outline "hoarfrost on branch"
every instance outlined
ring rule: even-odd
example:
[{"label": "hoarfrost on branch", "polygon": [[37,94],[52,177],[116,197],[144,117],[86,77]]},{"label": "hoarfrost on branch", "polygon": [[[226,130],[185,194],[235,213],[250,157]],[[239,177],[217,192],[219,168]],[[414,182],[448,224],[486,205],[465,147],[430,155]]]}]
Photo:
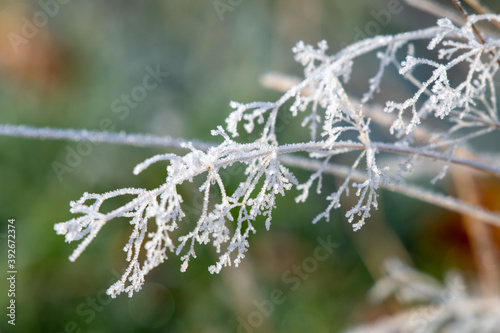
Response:
[{"label": "hoarfrost on branch", "polygon": [[[331,209],[340,207],[342,198],[352,190],[359,200],[346,212],[346,217],[356,231],[360,229],[376,208],[379,188],[384,184],[402,182],[401,175],[410,173],[416,158],[430,157],[444,161],[445,165],[436,178],[443,178],[450,163],[462,163],[481,168],[481,162],[465,162],[454,154],[455,149],[473,138],[500,128],[494,79],[500,56],[500,38],[487,37],[484,44],[477,41],[470,25],[483,21],[500,20],[498,15],[472,15],[463,27],[457,27],[447,19],[439,19],[436,27],[390,36],[379,36],[358,42],[332,55],[327,55],[328,45],[324,40],[316,47],[299,42],[293,49],[295,58],[304,68],[304,79],[286,92],[275,102],[230,103],[234,110],[227,117],[225,127],[220,126],[211,132],[223,142],[204,151],[189,143],[182,145],[190,151],[183,156],[172,154],[157,155],[138,165],[133,173],[140,173],[153,163],[168,161],[166,182],[153,190],[126,188],[100,194],[85,193],[79,200],[71,202],[71,212],[80,216],[55,225],[56,232],[65,236],[67,242],[81,241],[69,259],[75,260],[109,221],[119,217],[127,218],[133,229],[128,242],[124,247],[129,265],[122,278],[107,290],[113,297],[125,291],[130,296],[141,288],[148,272],[166,260],[168,251],[181,256],[183,272],[187,269],[190,259],[196,257],[197,245],[211,244],[219,255],[218,261],[208,268],[211,273],[218,273],[224,266],[239,265],[248,249],[250,236],[256,232],[263,220],[266,230],[270,229],[277,196],[296,188],[296,202],[305,202],[312,188],[321,193],[324,171],[337,154],[351,155],[352,163],[343,181],[334,192],[328,194],[325,210],[312,221],[329,220]],[[377,120],[370,116],[376,94],[383,89],[383,80],[389,67],[398,69],[402,81],[414,87],[414,94],[402,101],[386,101],[384,111],[394,117],[388,129],[392,139],[387,142],[372,141],[371,134]],[[173,237],[185,217],[183,200],[177,188],[187,181],[191,182],[199,176],[203,184],[198,188],[204,200],[195,227],[184,235]],[[380,65],[374,77],[368,79],[369,90],[357,99],[347,89],[354,63],[360,56],[375,52]],[[301,183],[279,158],[299,153],[323,164],[309,178]],[[305,130],[304,141],[281,143],[279,130],[279,112],[285,112],[298,119]],[[223,181],[224,170],[236,164],[243,164],[245,178],[232,193],[228,193]],[[396,171],[379,163],[379,157],[383,153],[408,155]],[[120,207],[107,212],[100,211],[105,201],[122,196],[132,196],[132,200]],[[439,134],[421,135],[430,132],[422,125],[428,117],[436,117],[443,125]],[[436,58],[429,59],[419,56],[418,47],[422,40],[428,42],[428,49],[437,52]],[[466,68],[466,74],[456,83],[450,83],[450,74],[459,66]],[[364,168],[367,176],[364,182],[353,181],[350,176],[360,168]],[[419,80],[413,73],[425,67],[430,70],[428,79]],[[249,142],[236,141],[244,130],[255,140]]]}]

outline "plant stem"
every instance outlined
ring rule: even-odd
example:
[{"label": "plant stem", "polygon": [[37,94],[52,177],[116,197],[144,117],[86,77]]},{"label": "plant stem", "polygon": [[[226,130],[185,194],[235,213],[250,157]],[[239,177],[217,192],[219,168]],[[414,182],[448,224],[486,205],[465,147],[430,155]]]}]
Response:
[{"label": "plant stem", "polygon": [[40,128],[21,125],[0,125],[0,136],[19,137],[24,138],[61,140],[76,141],[82,141],[106,143],[146,147],[166,147],[171,148],[184,149],[181,145],[184,143],[191,142],[195,148],[202,150],[208,149],[212,144],[194,140],[191,141],[178,138],[173,138],[165,136],[161,136],[138,134],[129,134],[122,132],[108,132],[68,129],[46,128]]},{"label": "plant stem", "polygon": [[[458,1],[459,0],[451,0],[454,4],[462,16],[467,22],[468,20],[468,16],[465,10],[462,6]],[[471,24],[471,28],[481,44],[486,44],[485,40],[477,28],[476,28],[475,24]],[[495,54],[491,51],[489,52],[492,57],[495,57]],[[500,66],[500,59],[496,61]]]},{"label": "plant stem", "polygon": [[[186,148],[182,144],[191,143],[195,149],[205,150],[216,145],[216,143],[193,141],[178,138],[174,138],[151,135],[118,133],[68,129],[40,128],[26,126],[6,125],[0,125],[0,136],[21,137],[25,138],[48,139],[78,141],[100,142],[135,146],[164,147],[180,149]],[[378,142],[371,142],[371,147],[379,151],[402,154],[416,155],[471,167],[481,171],[487,172],[500,177],[500,168],[481,161],[472,160],[423,149]],[[297,152],[317,152],[328,153],[323,142],[310,142],[306,143],[287,144],[275,147],[277,154],[287,154]],[[365,144],[347,141],[342,141],[332,144],[331,149],[340,149],[359,150],[366,149]]]},{"label": "plant stem", "polygon": [[[462,215],[463,224],[468,235],[471,249],[480,282],[483,295],[500,295],[500,264],[498,260],[498,256],[492,236],[490,228],[487,224],[480,223],[478,219],[468,215]],[[457,194],[459,198],[476,206],[481,206],[481,193],[478,180],[474,178],[473,174],[462,168],[453,168],[451,173]],[[467,158],[467,153],[460,150],[457,152]]]},{"label": "plant stem", "polygon": [[[5,125],[0,125],[0,136],[5,136],[44,139],[99,142],[137,146],[152,146],[184,149],[183,143],[191,142],[194,148],[205,150],[215,145],[215,143],[196,141],[191,141],[151,135],[115,133],[68,129],[37,128],[25,126]],[[389,183],[381,186],[389,190],[463,214],[474,217],[484,222],[500,226],[500,214],[492,212],[457,199],[430,191],[413,185],[398,183]],[[274,148],[281,154],[279,158],[281,162],[287,165],[308,170],[316,171],[322,168],[322,162],[305,158],[287,155],[294,152],[324,150],[324,143],[318,142],[285,145]],[[494,167],[482,162],[472,161],[458,157],[450,157],[444,154],[423,152],[417,148],[403,147],[381,143],[372,143],[372,147],[383,151],[408,154],[415,154],[444,160],[473,167],[500,175],[500,169]],[[348,167],[329,163],[324,171],[340,177],[344,177],[350,172]],[[364,144],[348,142],[341,142],[335,148],[365,149]],[[367,178],[366,174],[355,170],[352,175],[352,179],[363,183]],[[252,158],[257,157],[252,154]]]},{"label": "plant stem", "polygon": [[[461,200],[425,189],[417,186],[403,183],[387,183],[380,186],[386,189],[395,192],[453,211],[462,214],[473,217],[481,221],[500,227],[500,214],[470,204]],[[315,171],[322,167],[321,161],[312,161],[306,158],[285,155],[280,157],[280,161],[288,166],[292,166],[307,170]],[[330,163],[324,170],[324,172],[340,177],[344,177],[348,174],[350,169],[345,166]],[[359,182],[363,182],[368,178],[365,173],[358,171],[354,171],[351,175],[351,179]]]},{"label": "plant stem", "polygon": [[[492,13],[492,12],[479,3],[477,0],[465,0],[470,6],[474,8],[478,13],[483,14],[488,14]],[[494,25],[500,30],[500,21],[494,20],[490,22]]]}]

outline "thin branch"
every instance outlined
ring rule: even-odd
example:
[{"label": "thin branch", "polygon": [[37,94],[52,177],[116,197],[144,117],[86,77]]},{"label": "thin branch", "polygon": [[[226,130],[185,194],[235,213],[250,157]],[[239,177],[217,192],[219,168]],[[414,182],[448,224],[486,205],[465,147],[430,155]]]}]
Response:
[{"label": "thin branch", "polygon": [[[294,76],[291,76],[276,72],[270,72],[261,76],[260,81],[261,85],[266,88],[282,92],[286,92],[292,87],[300,83],[300,79]],[[371,105],[367,108],[366,104],[363,109],[364,113],[378,123],[386,127],[391,127],[396,118],[392,113],[385,113],[380,105]],[[450,114],[454,117],[483,124],[500,130],[500,122],[490,119],[481,118],[477,116],[466,114],[451,109]],[[418,137],[422,137],[429,138],[431,135],[430,130],[425,130],[420,126],[415,129],[422,133],[414,133]],[[312,92],[311,89],[307,88],[302,90],[301,94],[305,96],[310,96]],[[361,104],[361,102],[352,97],[353,104],[357,106]],[[411,80],[417,87],[421,87],[415,81]]]},{"label": "thin branch", "polygon": [[[487,8],[479,3],[477,0],[465,0],[465,2],[466,2],[479,13],[482,14],[490,14],[493,12]],[[490,22],[497,27],[500,31],[500,21],[494,20]]]},{"label": "thin branch", "polygon": [[[207,142],[193,141],[150,135],[117,133],[109,132],[100,132],[83,130],[40,128],[26,126],[6,125],[0,125],[0,136],[22,137],[26,138],[47,139],[79,141],[101,142],[130,145],[135,146],[153,146],[173,148],[184,148],[189,141],[195,149],[205,150],[217,144]],[[419,148],[410,147],[378,142],[372,142],[370,146],[379,151],[402,154],[416,155],[449,162],[462,165],[468,166],[481,171],[487,172],[500,177],[500,168],[481,161],[472,160]],[[317,152],[328,153],[323,142],[311,142],[307,143],[287,144],[275,147],[277,154],[286,154],[298,152]],[[358,150],[366,149],[365,144],[346,141],[344,142],[338,142],[328,148]],[[264,152],[258,152],[253,158],[266,153]]]},{"label": "thin branch", "polygon": [[[431,0],[404,0],[407,4],[415,8],[428,13],[438,18],[446,17],[456,24],[461,25],[465,23],[464,18],[455,12],[457,11],[451,10],[447,7],[440,4],[435,1]],[[500,35],[500,31],[493,30],[486,26],[480,28],[489,35],[496,36]],[[479,10],[475,8],[479,13],[484,14],[488,14],[492,12],[483,8],[483,10]],[[500,22],[494,20],[490,22],[500,29]],[[464,0],[470,4],[472,2],[478,3],[474,0]]]},{"label": "thin branch", "polygon": [[[388,183],[380,186],[385,189],[441,207],[457,213],[473,217],[481,221],[500,227],[500,214],[470,204],[461,200],[425,189],[418,186],[402,183]],[[280,161],[289,166],[297,167],[302,169],[314,171],[323,167],[321,161],[314,161],[304,158],[286,155],[281,155]],[[340,177],[344,177],[350,172],[350,168],[345,166],[330,163],[324,168],[324,172]],[[367,175],[359,171],[354,171],[351,175],[351,179],[359,182],[363,182],[367,180]]]},{"label": "thin branch", "polygon": [[432,151],[427,151],[420,148],[416,148],[400,146],[390,144],[382,143],[376,143],[376,142],[371,145],[380,151],[396,153],[422,156],[441,160],[445,161],[449,161],[452,163],[464,165],[483,171],[488,172],[495,175],[500,175],[499,168],[484,162],[462,158],[461,157],[453,156]]},{"label": "thin branch", "polygon": [[[459,0],[451,0],[454,4],[462,16],[467,22],[468,20],[468,15],[463,7],[458,1]],[[486,44],[485,40],[479,31],[476,27],[475,24],[471,23],[471,28],[481,44]],[[492,57],[495,57],[495,54],[491,51],[489,52]],[[496,61],[500,66],[500,59]]]},{"label": "thin branch", "polygon": [[[295,77],[285,75],[280,73],[273,72],[271,73],[267,73],[260,78],[260,83],[267,88],[279,91],[286,91],[297,84],[300,80]],[[364,106],[363,111],[366,115],[379,124],[386,127],[390,127],[394,122],[396,116],[384,112],[382,107],[375,105],[368,107]],[[484,119],[470,115],[461,115],[456,111],[452,110],[450,113],[457,117],[461,116],[465,119],[482,123],[493,128],[500,129],[500,123],[492,120]],[[432,136],[431,131],[422,126],[418,126],[414,132],[415,138],[426,143]],[[495,164],[493,163],[489,163],[471,152],[467,151],[468,156],[479,162],[490,166]],[[307,96],[310,95],[310,90],[303,89],[302,94]],[[361,103],[355,100],[354,104],[358,105]],[[427,157],[435,158],[436,157],[427,155]]]},{"label": "thin branch", "polygon": [[[491,230],[489,226],[470,216],[462,215],[462,220],[470,241],[471,249],[481,284],[483,295],[500,295],[500,265],[494,242],[491,234]],[[454,168],[451,173],[458,197],[476,206],[481,206],[480,191],[477,181],[470,172],[463,170],[463,168]],[[465,154],[459,151],[459,153]]]},{"label": "thin branch", "polygon": [[[148,135],[98,132],[82,130],[71,130],[30,127],[26,126],[0,125],[0,135],[16,137],[63,140],[101,142],[139,146],[154,146],[174,148],[183,148],[184,140]],[[457,199],[439,194],[411,185],[405,184],[390,183],[382,186],[387,189],[463,214],[471,216],[500,227],[500,215],[469,204]],[[313,161],[309,159],[296,157],[288,155],[280,155],[279,160],[288,165],[316,171],[323,167],[321,161]],[[329,163],[324,172],[343,177],[348,174],[350,168]],[[191,141],[194,147],[204,151],[215,144],[207,142]],[[385,147],[380,144],[379,149],[388,148],[385,150],[401,153],[405,151],[408,152],[408,147],[389,146]],[[351,179],[362,182],[367,179],[366,174],[355,171]],[[282,153],[290,153],[298,150],[294,145],[282,146]],[[346,146],[361,149],[365,147],[361,144],[352,144]],[[319,149],[320,145],[314,148]]]},{"label": "thin branch", "polygon": [[206,150],[214,144],[193,140],[192,141],[178,138],[173,138],[165,136],[161,136],[138,134],[129,134],[122,132],[108,132],[68,129],[46,128],[42,128],[20,125],[0,125],[0,136],[16,137],[23,138],[63,140],[74,141],[82,141],[118,144],[124,145],[146,147],[163,147],[183,149],[182,143],[191,142],[195,148],[202,150]]},{"label": "thin branch", "polygon": [[[467,20],[468,22],[468,15],[465,10],[460,3],[456,0],[451,0],[460,13],[466,22]],[[472,28],[474,33],[480,42],[480,43],[484,45],[486,42],[474,24],[471,24],[471,28]]]},{"label": "thin branch", "polygon": [[456,24],[464,24],[465,20],[453,10],[452,10],[447,7],[440,4],[435,1],[431,0],[404,0],[407,4],[417,9],[421,10],[430,14],[438,18],[442,17],[446,17]]}]

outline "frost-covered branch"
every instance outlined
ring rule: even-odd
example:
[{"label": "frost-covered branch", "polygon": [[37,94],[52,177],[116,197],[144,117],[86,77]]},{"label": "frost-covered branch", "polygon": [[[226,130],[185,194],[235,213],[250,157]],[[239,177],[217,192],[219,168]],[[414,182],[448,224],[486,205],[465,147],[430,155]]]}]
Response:
[{"label": "frost-covered branch", "polygon": [[[84,141],[127,145],[134,146],[142,146],[153,147],[155,146],[167,148],[182,148],[182,144],[187,143],[189,140],[147,134],[133,134],[121,132],[111,132],[83,130],[51,128],[41,128],[22,125],[16,125],[0,124],[0,136],[27,138],[31,138],[44,140],[48,139],[57,140]],[[212,145],[200,141],[190,140],[190,141],[196,148],[205,150]]]},{"label": "frost-covered branch", "polygon": [[[379,36],[355,43],[333,55],[327,55],[328,45],[324,40],[315,47],[299,42],[294,48],[295,58],[304,68],[304,79],[293,86],[274,102],[231,103],[232,110],[224,124],[211,132],[223,142],[212,146],[206,143],[183,143],[167,137],[157,141],[153,138],[135,136],[132,143],[148,142],[189,149],[186,155],[164,154],[153,157],[138,165],[133,172],[140,173],[153,163],[168,163],[166,182],[155,189],[123,189],[101,194],[84,194],[80,200],[71,203],[71,212],[79,216],[55,226],[57,233],[65,235],[67,241],[82,241],[70,258],[76,259],[108,221],[121,217],[127,218],[134,229],[125,248],[129,265],[123,277],[107,291],[113,297],[122,292],[132,293],[140,289],[147,273],[167,258],[167,251],[181,256],[183,272],[200,245],[211,244],[219,254],[218,261],[208,269],[215,274],[226,266],[239,264],[248,250],[250,236],[258,231],[261,224],[269,231],[277,197],[296,189],[296,202],[306,201],[312,189],[319,193],[328,190],[325,209],[312,221],[329,220],[331,211],[343,205],[342,198],[353,190],[358,201],[346,209],[346,217],[356,231],[363,226],[377,207],[380,187],[406,192],[410,195],[479,217],[488,222],[498,223],[498,215],[447,197],[406,185],[402,177],[411,173],[415,159],[428,158],[444,161],[444,166],[434,180],[445,177],[450,164],[462,164],[500,176],[500,167],[489,161],[459,157],[455,152],[473,139],[498,130],[499,123],[495,82],[500,56],[500,38],[484,35],[484,42],[477,40],[473,25],[483,21],[499,20],[500,16],[488,14],[467,17],[467,22],[460,28],[447,19],[439,19],[436,27],[390,36]],[[372,132],[375,121],[366,110],[371,108],[375,96],[386,89],[383,83],[391,66],[401,75],[390,79],[409,83],[412,90],[402,101],[386,100],[384,111],[391,116],[391,123],[385,127],[390,138],[386,143],[372,140]],[[177,187],[196,178],[202,182],[198,189],[203,199],[196,225],[182,234],[175,234],[184,220],[183,201]],[[373,77],[367,79],[370,87],[361,97],[350,91],[348,83],[353,69],[360,57],[375,52],[380,64]],[[313,169],[309,179],[300,182],[284,164],[289,158],[305,158]],[[244,178],[233,192],[228,191],[222,174],[235,164],[244,165]],[[296,120],[305,130],[294,136],[294,141],[284,142],[280,134],[284,129],[280,120],[283,115]],[[323,176],[333,169],[342,170],[344,180],[336,190],[326,185]],[[101,210],[102,203],[111,198],[125,195],[133,198],[123,206],[107,212]],[[383,155],[407,155],[396,169],[384,164]],[[421,129],[431,117],[439,130],[424,136]],[[428,51],[420,52],[412,42],[428,40]],[[420,80],[414,73],[422,68],[428,69],[429,76]],[[345,156],[343,167],[334,167],[338,155]],[[15,128],[3,126],[0,131],[20,135]],[[251,138],[248,142],[240,139],[243,131]],[[36,130],[22,128],[20,132],[36,134]],[[435,57],[423,56],[430,51],[435,53]],[[70,134],[84,134],[60,132],[59,137]]]},{"label": "frost-covered branch", "polygon": [[[186,146],[189,142],[196,149],[204,150],[217,145],[213,142],[188,141],[181,139],[173,139],[151,135],[99,132],[84,130],[68,130],[48,128],[41,129],[27,126],[0,125],[0,135],[19,137],[79,141],[100,142],[118,144],[144,146],[155,146],[178,149],[187,149]],[[394,182],[383,185],[382,187],[397,193],[451,210],[455,212],[473,217],[483,221],[500,226],[500,215],[496,214],[454,198],[426,190],[410,184]],[[349,173],[349,168],[337,164],[320,162],[313,159],[283,154],[278,157],[279,161],[288,166],[313,171],[319,176],[323,173],[331,174],[338,177],[345,178]],[[137,165],[133,173],[138,174],[152,164],[164,160],[169,160],[172,154],[157,155]],[[395,146],[381,147],[380,151],[387,151],[398,152],[402,154],[413,154],[418,155],[418,151],[409,150]],[[360,182],[366,181],[367,176],[360,171],[356,171],[351,175],[351,179]],[[474,168],[486,171],[491,168],[491,164],[481,163]],[[350,144],[349,147],[356,149],[363,149],[359,144]],[[466,165],[475,161],[462,159]],[[312,183],[314,177],[307,181]],[[496,173],[495,168],[491,172]],[[288,152],[292,151],[287,147]],[[484,170],[483,165],[487,166]]]},{"label": "frost-covered branch", "polygon": [[[447,209],[454,212],[472,217],[484,222],[500,227],[500,213],[491,212],[481,207],[476,206],[453,197],[434,192],[412,184],[395,182],[382,185],[382,188],[431,204]],[[362,182],[366,181],[367,175],[360,171],[351,171],[351,169],[342,165],[331,163],[324,165],[321,162],[299,157],[285,155],[280,157],[280,161],[288,166],[317,172],[320,169],[323,173],[330,174],[338,177],[345,178],[350,174],[350,177],[353,181]]]},{"label": "frost-covered branch", "polygon": [[[129,145],[134,146],[152,146],[179,149],[187,149],[188,143],[198,150],[204,150],[217,145],[212,142],[193,141],[184,139],[140,134],[133,134],[67,129],[39,128],[26,126],[6,125],[0,125],[0,136],[64,140],[98,142]],[[380,142],[371,142],[372,148],[380,152],[387,152],[410,155],[415,155],[467,166],[478,170],[500,176],[500,168],[490,163],[468,159],[427,150],[423,148],[415,148],[402,146]],[[348,141],[342,142],[343,141],[328,145],[323,142],[310,142],[298,144],[290,144],[276,147],[276,153],[280,155],[284,154],[302,152],[317,153],[322,152],[324,156],[328,156],[332,148],[339,149],[345,149],[346,151],[363,150],[366,148],[363,144]],[[450,145],[450,143],[442,143],[441,146],[446,145]]]}]

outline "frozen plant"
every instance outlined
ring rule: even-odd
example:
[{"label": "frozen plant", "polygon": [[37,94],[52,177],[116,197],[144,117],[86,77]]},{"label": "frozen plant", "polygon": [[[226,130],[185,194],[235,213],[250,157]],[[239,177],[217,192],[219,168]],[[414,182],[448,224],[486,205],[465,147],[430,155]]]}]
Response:
[{"label": "frozen plant", "polygon": [[[134,228],[124,248],[129,264],[121,279],[107,290],[113,298],[125,291],[130,297],[143,286],[147,273],[166,260],[168,251],[180,255],[182,262],[181,271],[186,271],[191,258],[195,258],[198,245],[212,244],[220,257],[208,270],[217,274],[224,266],[239,265],[248,249],[250,235],[255,234],[263,220],[266,230],[270,228],[277,197],[295,190],[295,202],[305,202],[311,191],[322,192],[323,175],[329,173],[342,177],[343,181],[334,192],[328,194],[325,209],[312,221],[329,220],[332,209],[340,207],[344,196],[353,192],[358,201],[344,214],[355,230],[359,230],[377,207],[379,191],[382,187],[421,199],[480,219],[485,222],[500,225],[499,214],[405,183],[404,177],[412,173],[417,159],[428,158],[442,161],[444,166],[433,181],[443,178],[451,164],[459,164],[500,176],[500,168],[493,161],[467,152],[467,144],[472,139],[500,129],[494,78],[499,68],[500,56],[500,38],[490,35],[479,38],[475,25],[485,21],[500,21],[500,15],[470,15],[461,28],[445,18],[439,19],[435,27],[389,36],[379,36],[354,43],[335,54],[329,55],[326,40],[314,47],[300,42],[293,48],[295,58],[304,68],[304,78],[291,87],[275,102],[230,103],[233,109],[224,124],[211,132],[220,140],[217,144],[165,140],[163,145],[186,148],[190,151],[183,156],[172,154],[157,155],[137,165],[133,174],[140,173],[156,162],[168,163],[165,183],[154,189],[125,188],[101,194],[84,193],[79,200],[71,202],[71,213],[78,215],[71,220],[54,225],[56,232],[65,236],[66,242],[81,241],[69,259],[75,261],[109,221],[123,216]],[[204,199],[198,219],[193,229],[180,236],[173,237],[185,217],[179,186],[196,178],[202,179],[199,190]],[[97,141],[118,141],[116,134],[41,130],[3,125],[0,132],[5,135],[81,138]],[[367,78],[369,87],[363,95],[356,97],[349,87],[351,73],[359,58],[368,54],[377,56],[380,66],[372,78]],[[383,91],[389,68],[396,68],[400,76],[388,78],[414,86],[414,92],[405,100],[388,100],[381,109],[374,100],[379,91]],[[298,142],[283,142],[278,132],[280,115],[285,113],[298,120],[304,129],[303,140],[297,133]],[[244,166],[244,179],[233,192],[228,192],[224,183],[223,172],[237,163]],[[109,211],[102,211],[102,204],[114,197],[132,196],[126,204]],[[299,181],[288,167],[312,170],[311,176],[303,182]],[[390,138],[385,143],[371,139],[374,127],[387,131]],[[152,138],[132,136],[121,140],[138,144],[148,144]],[[405,156],[396,168],[384,160],[387,155]],[[340,166],[334,163],[338,155],[345,155],[352,162]],[[248,142],[238,140],[243,130],[256,140]],[[425,121],[436,117],[439,128],[430,129]],[[413,74],[423,69],[428,69],[429,77],[421,79]],[[420,49],[423,41],[427,46],[427,52]]]},{"label": "frozen plant", "polygon": [[[102,194],[85,194],[77,201],[71,203],[71,212],[80,216],[56,225],[55,230],[69,242],[82,240],[69,259],[75,260],[108,221],[118,217],[128,217],[133,228],[129,241],[124,247],[129,265],[122,278],[108,289],[108,293],[113,296],[126,292],[131,295],[140,289],[148,272],[166,259],[168,250],[182,256],[181,271],[185,271],[191,258],[196,257],[196,245],[211,243],[220,255],[218,261],[208,269],[216,274],[225,266],[239,264],[248,249],[250,235],[256,232],[259,216],[264,215],[266,230],[270,228],[276,198],[295,187],[300,193],[294,200],[304,203],[313,185],[320,193],[324,169],[336,155],[349,153],[355,156],[349,172],[337,190],[328,196],[326,209],[314,219],[313,224],[322,219],[329,220],[331,209],[340,207],[342,196],[354,188],[358,201],[346,214],[355,231],[361,228],[377,204],[378,189],[386,183],[398,181],[395,175],[410,171],[414,158],[424,156],[445,161],[444,171],[451,162],[465,164],[500,174],[500,170],[488,163],[463,159],[453,154],[456,148],[473,138],[499,128],[494,76],[498,70],[500,39],[491,37],[483,44],[477,40],[471,25],[481,21],[500,20],[500,15],[471,16],[461,29],[447,19],[439,19],[436,27],[392,36],[379,36],[356,43],[332,56],[327,54],[328,45],[324,40],[315,48],[300,42],[294,47],[295,58],[304,68],[304,79],[290,89],[276,102],[230,103],[234,111],[226,118],[226,127],[219,126],[212,134],[221,138],[222,142],[203,151],[188,143],[182,144],[191,151],[183,156],[168,154],[155,156],[138,165],[133,172],[137,174],[156,162],[169,161],[165,183],[152,190],[134,188],[117,190]],[[379,88],[388,66],[395,66],[402,77],[415,85],[415,94],[402,102],[387,101],[384,112],[397,115],[389,129],[394,136],[393,142],[376,142],[371,140],[372,120],[364,111]],[[176,239],[171,236],[183,219],[182,199],[177,187],[202,175],[204,180],[199,190],[203,195],[203,206],[194,229]],[[380,61],[380,70],[370,81],[369,91],[358,102],[345,90],[354,62],[361,55],[382,49],[376,54]],[[281,143],[276,131],[279,112],[290,112],[308,130],[310,141]],[[319,160],[323,165],[301,184],[278,157],[295,153],[307,153],[309,159]],[[245,178],[233,193],[227,193],[220,172],[237,163],[245,165]],[[415,133],[424,119],[433,116],[444,120],[443,131],[424,142],[417,141]],[[382,151],[409,155],[392,177],[389,168],[378,163],[377,157]],[[428,50],[437,50],[439,61],[419,57],[412,42],[429,39]],[[115,196],[134,195],[127,204],[108,212],[101,212],[101,204]],[[451,85],[448,73],[461,64],[467,66],[468,70],[461,83]],[[430,77],[421,82],[412,75],[415,68],[427,66],[432,70]],[[363,162],[367,179],[362,182],[351,181],[350,173],[360,167]],[[237,141],[241,129],[251,134],[258,133],[256,141],[250,143]],[[212,186],[221,193],[217,200],[211,197]],[[145,261],[139,262],[140,250],[146,251]],[[398,50],[407,54],[403,61],[398,60]],[[307,88],[311,93],[307,95],[300,93]],[[285,110],[284,105],[290,101],[292,106]]]},{"label": "frozen plant", "polygon": [[398,312],[396,316],[382,318],[375,322],[350,329],[346,333],[424,333],[454,332],[471,333],[477,332],[488,333],[498,332],[500,325],[500,300],[496,297],[475,297],[469,294],[462,277],[455,272],[448,272],[444,284],[430,276],[411,268],[397,259],[390,259],[385,261],[385,270],[387,275],[377,281],[370,294],[373,301],[378,302],[393,296],[402,304],[411,306],[410,309]]}]

